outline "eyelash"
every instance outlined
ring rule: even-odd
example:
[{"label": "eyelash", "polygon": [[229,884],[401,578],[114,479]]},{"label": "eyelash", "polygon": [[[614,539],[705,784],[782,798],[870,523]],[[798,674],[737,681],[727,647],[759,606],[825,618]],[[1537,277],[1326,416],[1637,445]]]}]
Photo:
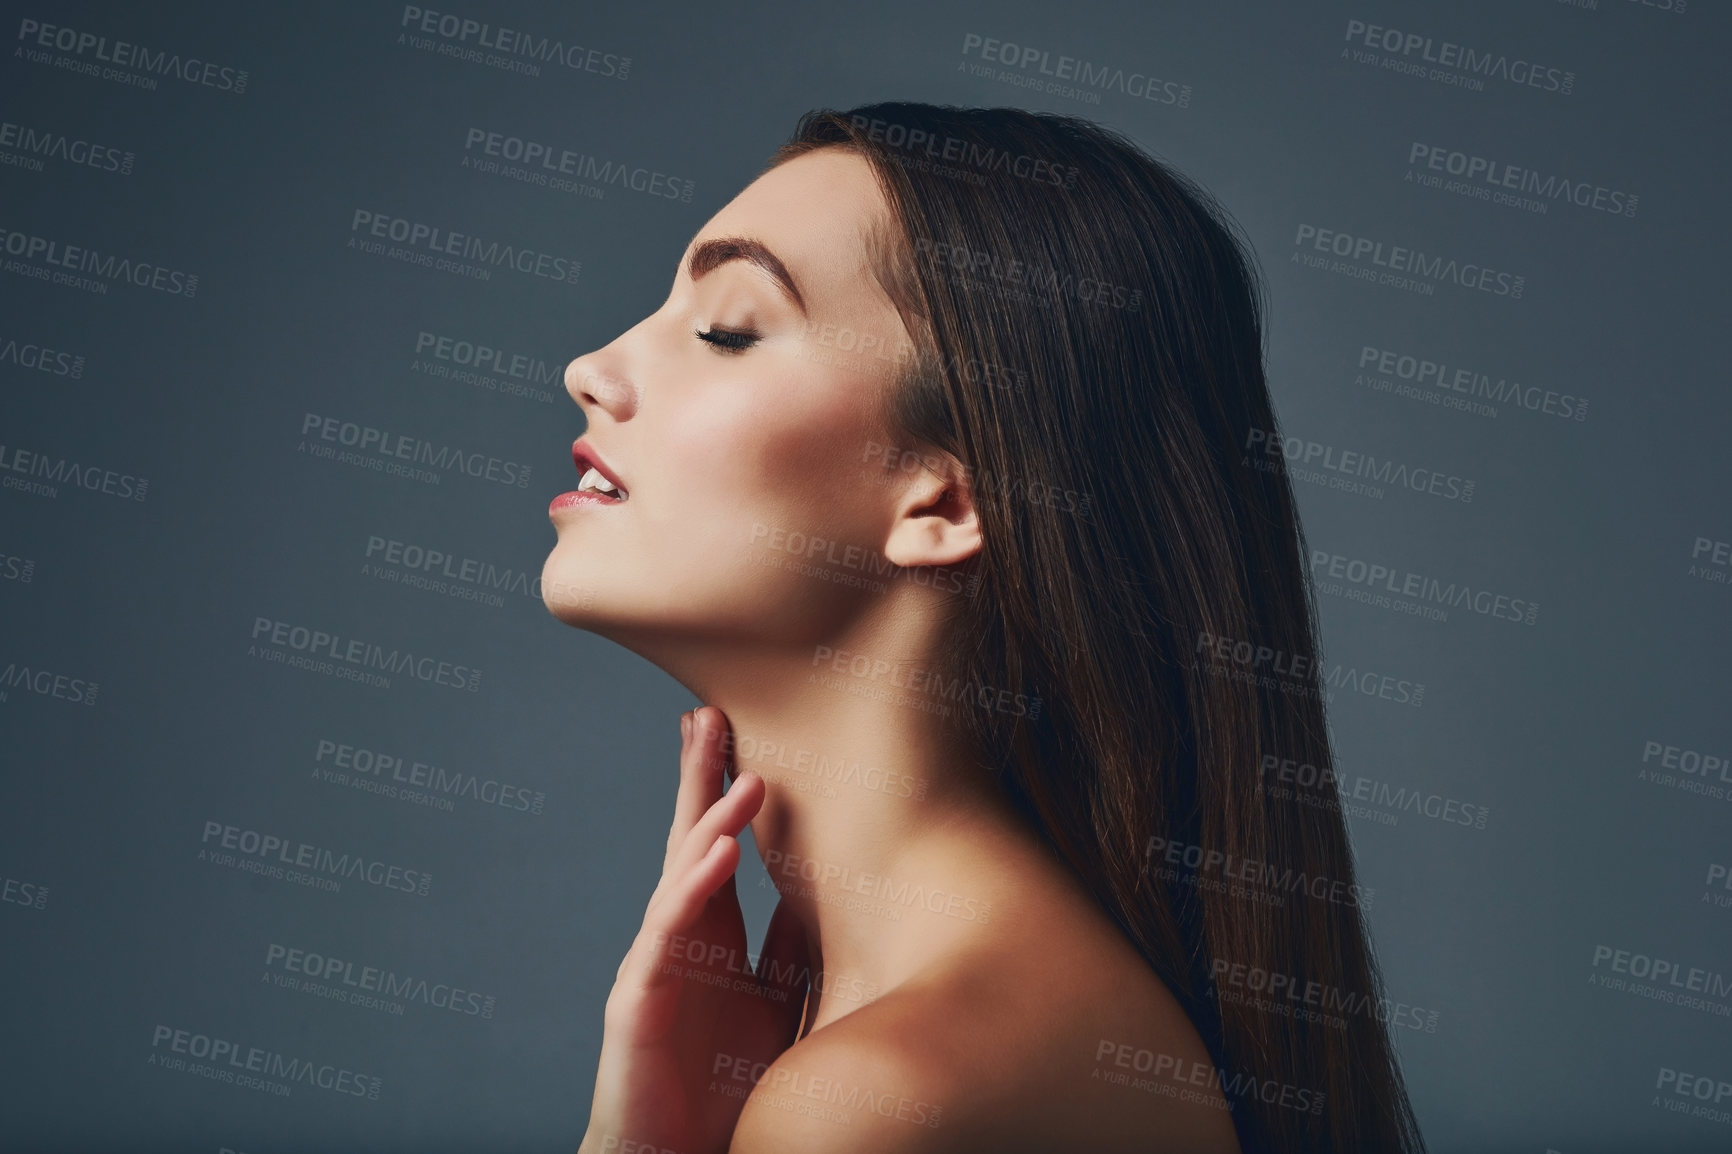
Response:
[{"label": "eyelash", "polygon": [[742,352],[760,339],[760,334],[750,331],[738,331],[713,328],[707,330],[697,330],[694,335],[721,351],[732,353]]}]

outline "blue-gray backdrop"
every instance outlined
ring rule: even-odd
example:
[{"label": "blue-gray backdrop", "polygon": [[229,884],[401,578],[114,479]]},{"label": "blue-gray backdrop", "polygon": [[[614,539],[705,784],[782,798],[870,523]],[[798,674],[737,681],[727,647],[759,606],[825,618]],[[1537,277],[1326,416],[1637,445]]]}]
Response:
[{"label": "blue-gray backdrop", "polygon": [[[32,1150],[572,1150],[585,1123],[605,996],[656,876],[674,785],[682,688],[631,653],[551,619],[536,584],[582,416],[561,389],[561,368],[658,306],[692,232],[749,181],[805,109],[895,98],[1068,111],[1116,126],[1214,191],[1251,237],[1271,287],[1270,372],[1319,582],[1332,722],[1400,1054],[1435,1151],[1732,1149],[1732,716],[1727,709],[1732,557],[1725,378],[1728,15],[1721,6],[1676,0],[1234,3],[579,5],[545,3],[7,4],[0,87],[0,949],[0,1146]],[[327,1084],[233,1080],[226,1046],[332,1072]],[[759,932],[772,896],[750,854],[741,890]],[[354,642],[409,662],[386,675],[332,655]],[[450,257],[453,233],[494,254]]]}]

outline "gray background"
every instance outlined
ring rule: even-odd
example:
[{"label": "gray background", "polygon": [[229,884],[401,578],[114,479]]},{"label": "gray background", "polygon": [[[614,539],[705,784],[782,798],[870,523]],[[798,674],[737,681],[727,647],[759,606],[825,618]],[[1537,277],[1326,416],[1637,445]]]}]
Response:
[{"label": "gray background", "polygon": [[[0,228],[197,273],[193,298],[113,282],[104,295],[0,272],[0,444],[149,479],[142,502],[61,485],[56,497],[0,488],[0,669],[46,670],[100,685],[93,703],[0,685],[0,872],[15,900],[0,904],[2,1145],[29,1150],[572,1150],[583,1131],[607,991],[654,883],[674,791],[682,688],[624,649],[557,624],[530,590],[487,605],[363,576],[368,536],[399,539],[536,576],[553,539],[544,504],[570,482],[569,444],[584,428],[556,373],[660,304],[689,236],[751,178],[806,108],[900,99],[1076,112],[1119,128],[1211,189],[1244,226],[1269,277],[1271,384],[1286,433],[1474,480],[1471,504],[1395,488],[1378,497],[1297,483],[1312,547],[1537,602],[1532,626],[1455,609],[1438,621],[1322,594],[1327,666],[1424,688],[1418,705],[1336,688],[1330,711],[1343,771],[1488,809],[1483,830],[1403,812],[1349,821],[1391,997],[1436,1013],[1436,1029],[1393,1031],[1433,1150],[1700,1150],[1732,1148],[1732,1124],[1664,1109],[1662,1067],[1732,1082],[1730,999],[1697,1009],[1595,984],[1598,945],[1732,975],[1732,890],[1708,887],[1711,865],[1732,863],[1732,779],[1715,798],[1643,773],[1646,742],[1732,756],[1727,697],[1732,586],[1692,568],[1696,540],[1731,541],[1725,429],[1727,15],[1715,5],[1499,3],[778,4],[608,7],[468,1],[451,12],[631,57],[626,79],[547,65],[533,78],[400,45],[402,9],[388,4],[9,5],[0,120],[133,153],[125,175],[6,148]],[[582,260],[575,286],[499,270],[482,282],[362,253],[346,246],[359,207]],[[480,667],[476,693],[399,677],[385,690],[269,663],[247,653],[261,615]],[[312,457],[296,448],[310,410],[532,465],[526,488],[450,474],[435,486]],[[432,872],[424,898],[349,881],[332,894],[199,861],[211,819]],[[264,978],[270,944],[297,946],[494,996],[490,1019],[412,1003],[400,1017],[275,987]],[[611,187],[595,200],[462,168],[469,128],[514,134],[694,182],[690,204]],[[277,1097],[150,1065],[159,1024],[377,1075],[377,1101],[302,1086]],[[319,739],[382,750],[544,793],[540,814],[458,799],[444,812],[314,779]],[[247,69],[243,95],[164,77],[153,91],[35,61],[15,50],[25,17]],[[1580,422],[1505,404],[1478,416],[1357,382],[1362,347],[1391,348],[1590,401]],[[1441,282],[1426,296],[1297,263],[1303,223],[1522,275],[1520,300]],[[1549,201],[1543,214],[1405,181],[1415,141],[1639,196],[1634,216]],[[1574,73],[1569,94],[1491,79],[1478,91],[1342,55],[1355,18]],[[963,70],[969,33],[1187,84],[1184,108],[1105,90],[1095,104]],[[540,357],[553,404],[415,372],[415,334],[424,330]],[[740,886],[756,936],[772,898],[749,854]],[[83,358],[79,375],[25,366],[40,345]]]}]

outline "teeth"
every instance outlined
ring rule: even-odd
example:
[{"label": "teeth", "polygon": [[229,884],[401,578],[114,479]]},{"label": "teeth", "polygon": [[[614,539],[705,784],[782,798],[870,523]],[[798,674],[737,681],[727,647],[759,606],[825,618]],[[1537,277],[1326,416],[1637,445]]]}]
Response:
[{"label": "teeth", "polygon": [[591,467],[582,476],[579,486],[579,490],[593,490],[616,496],[623,497],[621,491],[609,481],[596,468]]}]

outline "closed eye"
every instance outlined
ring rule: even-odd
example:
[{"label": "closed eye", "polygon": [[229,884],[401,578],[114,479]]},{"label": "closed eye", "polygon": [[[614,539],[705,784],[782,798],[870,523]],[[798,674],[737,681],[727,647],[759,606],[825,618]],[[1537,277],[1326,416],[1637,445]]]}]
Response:
[{"label": "closed eye", "polygon": [[740,331],[712,328],[708,330],[697,330],[694,335],[721,351],[728,352],[742,352],[760,339],[760,334],[750,331]]}]

